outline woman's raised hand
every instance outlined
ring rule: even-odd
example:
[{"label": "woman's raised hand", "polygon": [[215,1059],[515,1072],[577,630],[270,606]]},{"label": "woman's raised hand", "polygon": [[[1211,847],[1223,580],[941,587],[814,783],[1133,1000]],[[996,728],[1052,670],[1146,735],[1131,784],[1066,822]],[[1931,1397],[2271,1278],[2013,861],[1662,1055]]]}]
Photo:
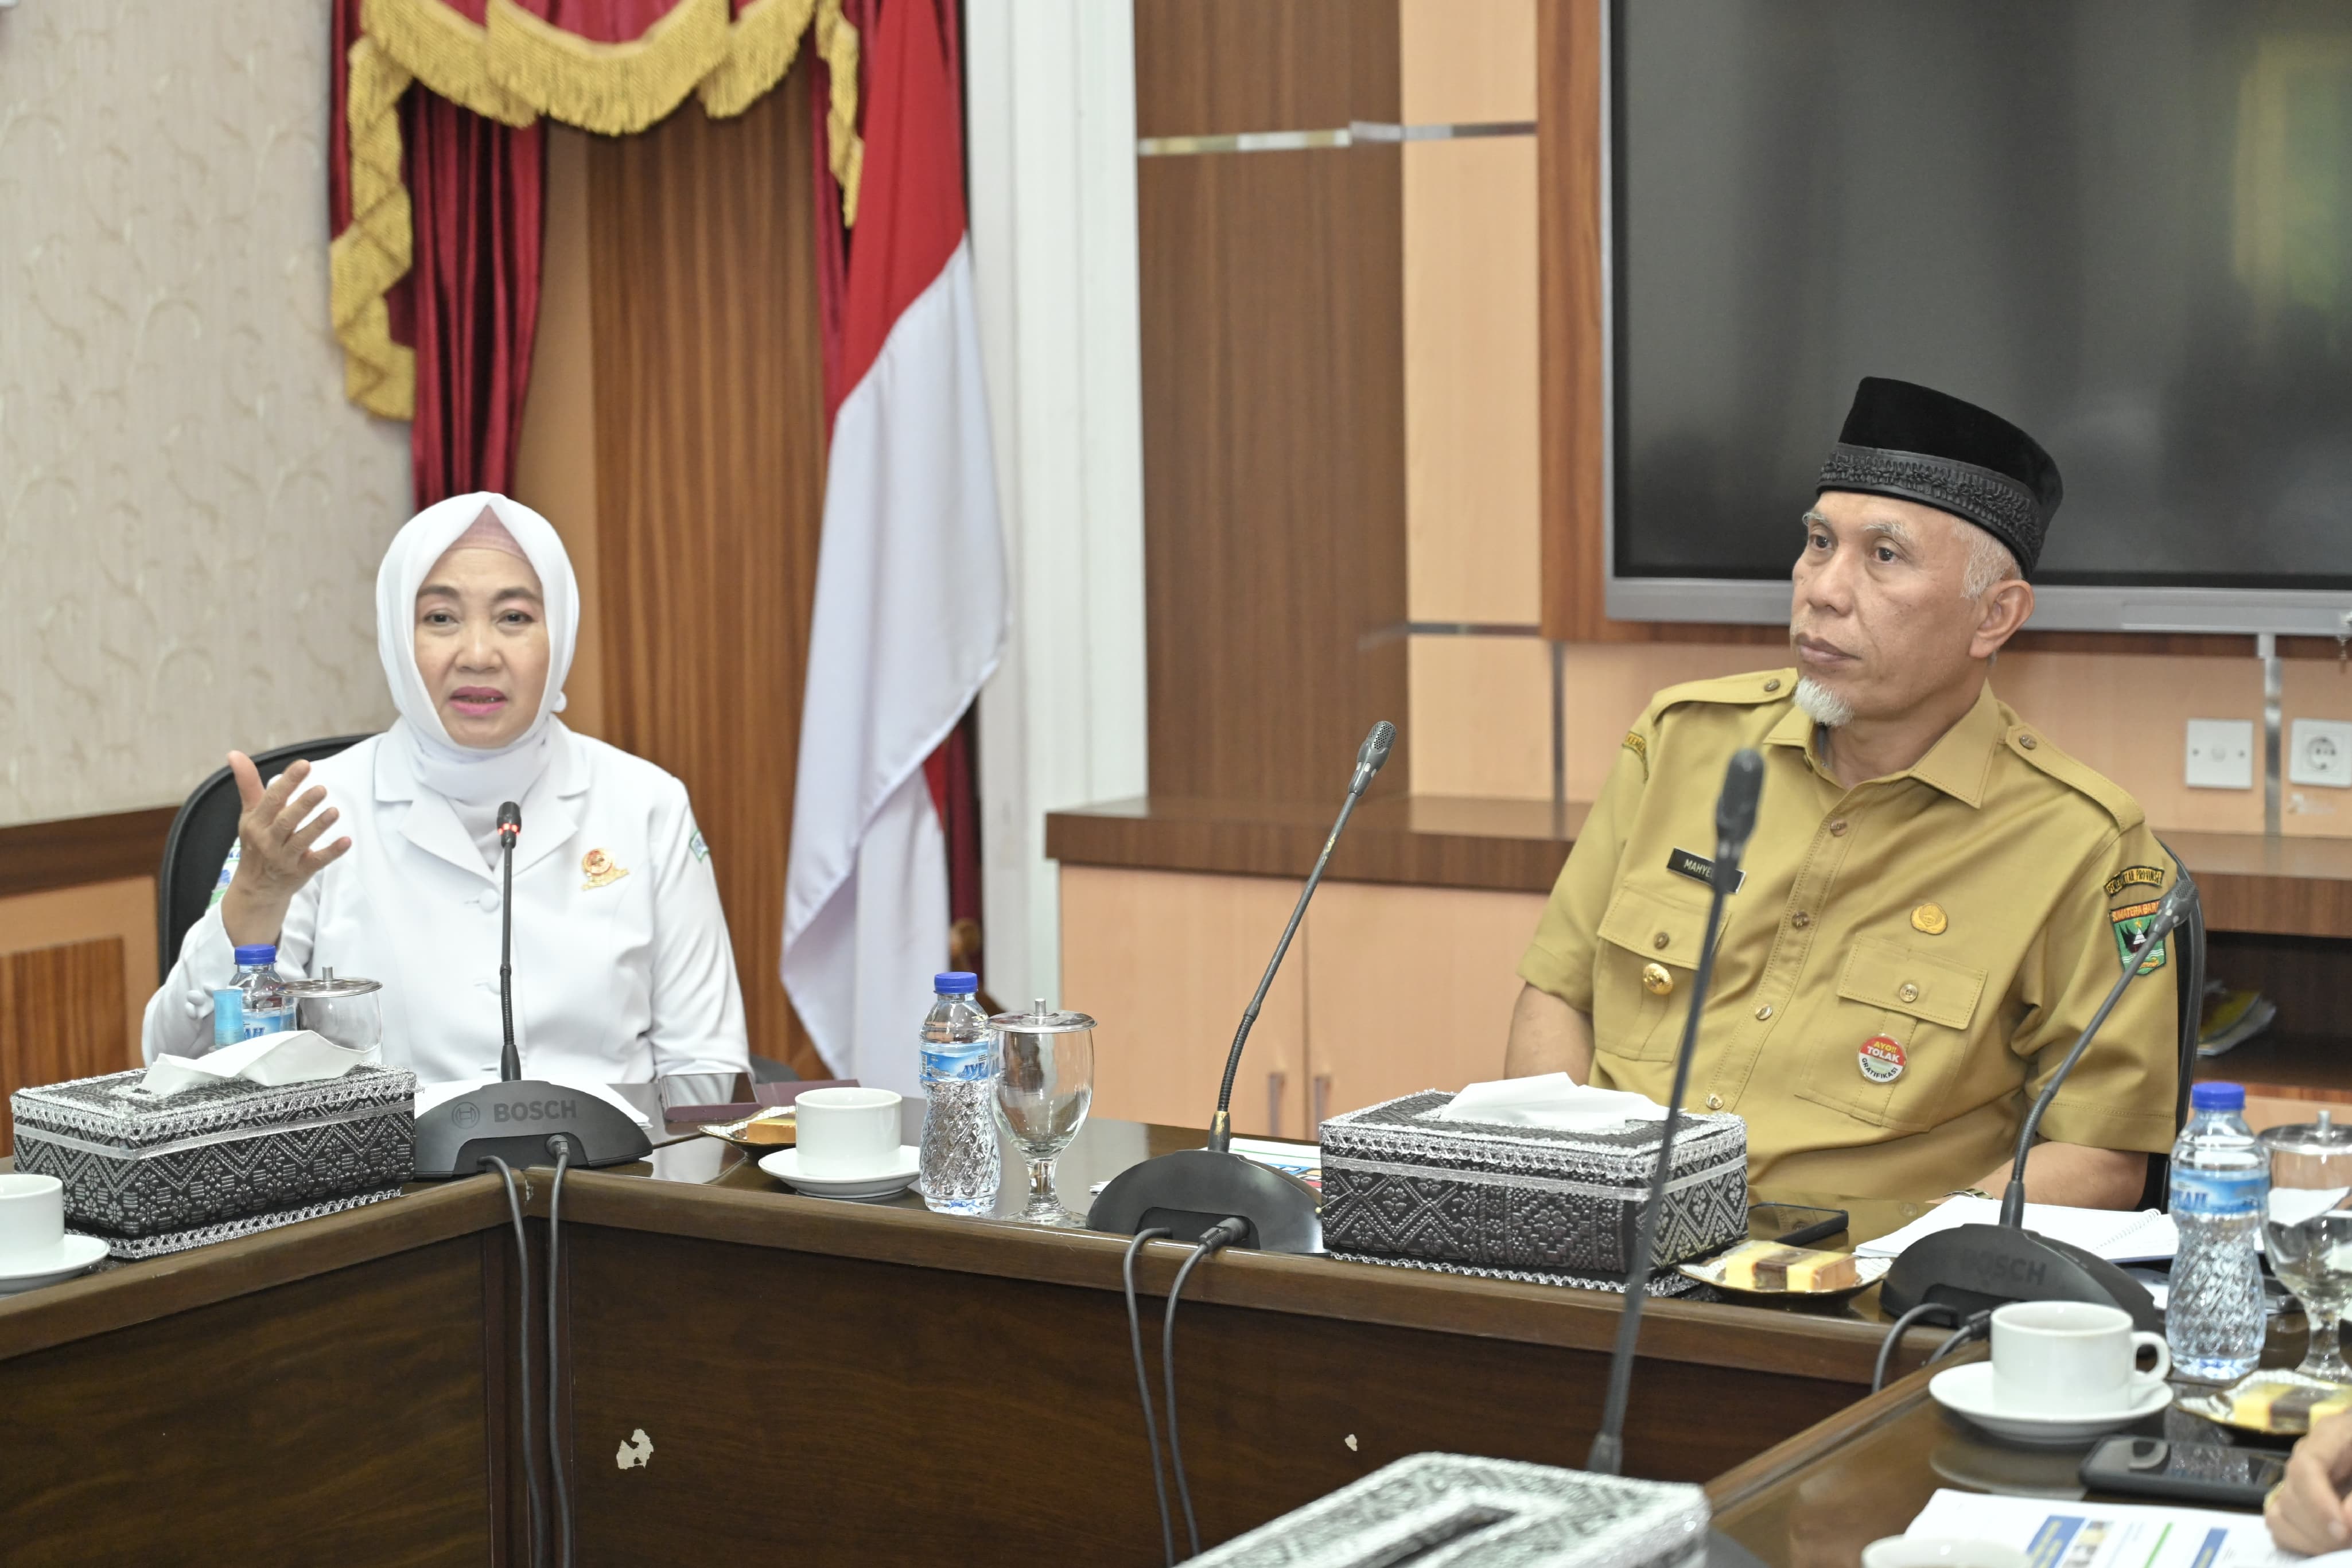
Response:
[{"label": "woman's raised hand", "polygon": [[254,763],[242,752],[231,751],[226,758],[244,804],[238,825],[240,857],[222,902],[222,920],[232,945],[275,944],[293,897],[312,876],[351,849],[352,839],[343,836],[320,850],[312,847],[338,816],[336,810],[319,810],[327,790],[318,786],[295,795],[312,768],[307,760],[297,760],[265,789]]}]

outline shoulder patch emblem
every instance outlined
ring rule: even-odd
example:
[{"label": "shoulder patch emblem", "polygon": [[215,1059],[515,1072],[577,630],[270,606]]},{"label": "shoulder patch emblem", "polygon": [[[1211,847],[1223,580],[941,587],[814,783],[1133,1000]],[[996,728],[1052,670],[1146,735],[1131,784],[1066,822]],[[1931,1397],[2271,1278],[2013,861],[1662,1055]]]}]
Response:
[{"label": "shoulder patch emblem", "polygon": [[[2152,901],[2115,909],[2109,915],[2118,951],[2118,965],[2128,966],[2135,949],[2148,929],[2161,901]],[[2168,939],[2158,939],[2140,962],[2137,971],[2143,976],[2164,967],[2168,960]]]},{"label": "shoulder patch emblem", "polygon": [[2116,896],[2130,886],[2143,884],[2161,889],[2166,881],[2166,873],[2158,868],[2140,865],[2126,867],[2105,882],[2104,888],[2105,895],[2111,898]]},{"label": "shoulder patch emblem", "polygon": [[698,827],[691,834],[688,845],[690,854],[698,861],[706,862],[710,858],[710,852],[704,837]]},{"label": "shoulder patch emblem", "polygon": [[1637,731],[1628,731],[1622,743],[1622,747],[1631,750],[1646,760],[1647,741],[1645,737]]}]

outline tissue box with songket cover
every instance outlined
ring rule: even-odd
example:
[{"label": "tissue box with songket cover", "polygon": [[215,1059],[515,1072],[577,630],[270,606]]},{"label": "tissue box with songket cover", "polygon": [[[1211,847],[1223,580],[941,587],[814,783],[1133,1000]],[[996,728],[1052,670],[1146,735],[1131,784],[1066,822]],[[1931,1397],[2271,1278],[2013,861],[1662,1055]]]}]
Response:
[{"label": "tissue box with songket cover", "polygon": [[338,1077],[272,1086],[230,1078],[158,1095],[141,1088],[145,1073],[138,1069],[15,1092],[11,1097],[16,1170],[59,1177],[68,1226],[106,1239],[115,1257],[133,1260],[169,1253],[394,1197],[414,1171],[415,1075],[406,1070],[360,1066]]},{"label": "tissue box with songket cover", "polygon": [[[1432,1089],[1331,1118],[1321,1124],[1322,1223],[1327,1248],[1336,1258],[1597,1289],[1623,1289],[1640,1208],[1646,1201],[1664,1122],[1636,1120],[1580,1130],[1436,1119],[1454,1095]],[[1684,1113],[1678,1127],[1656,1243],[1652,1294],[1679,1294],[1698,1287],[1670,1267],[1743,1239],[1747,1234],[1747,1131],[1737,1114]]]}]

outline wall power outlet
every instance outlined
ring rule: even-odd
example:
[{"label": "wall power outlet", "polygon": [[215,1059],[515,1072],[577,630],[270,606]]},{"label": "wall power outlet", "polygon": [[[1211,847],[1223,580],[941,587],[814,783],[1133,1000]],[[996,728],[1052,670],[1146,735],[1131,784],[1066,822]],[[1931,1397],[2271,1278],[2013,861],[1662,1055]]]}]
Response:
[{"label": "wall power outlet", "polygon": [[2292,723],[2288,756],[2288,778],[2294,784],[2352,789],[2352,722],[2298,718]]},{"label": "wall power outlet", "polygon": [[2253,787],[2253,723],[2249,720],[2191,719],[2188,720],[2185,783],[2191,788],[2250,789]]}]

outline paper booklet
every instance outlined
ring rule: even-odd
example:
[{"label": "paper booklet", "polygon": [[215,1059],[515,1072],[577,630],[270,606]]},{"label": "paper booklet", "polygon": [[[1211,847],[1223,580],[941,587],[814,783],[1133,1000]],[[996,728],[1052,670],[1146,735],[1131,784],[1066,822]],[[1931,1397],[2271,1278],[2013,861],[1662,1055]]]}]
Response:
[{"label": "paper booklet", "polygon": [[[2170,1218],[2156,1210],[2119,1211],[2027,1203],[2023,1210],[2023,1228],[2046,1238],[2076,1246],[2115,1263],[2172,1260],[2178,1249],[2178,1232]],[[2001,1204],[1994,1199],[1955,1197],[1895,1232],[1858,1245],[1855,1256],[1893,1258],[1926,1236],[1971,1224],[1997,1225]]]},{"label": "paper booklet", "polygon": [[1994,1542],[2024,1552],[2032,1564],[2068,1568],[2284,1568],[2334,1563],[2336,1556],[2314,1559],[2285,1552],[2273,1544],[2262,1515],[2159,1505],[2105,1503],[1993,1496],[1940,1489],[1905,1533],[1913,1538],[1952,1538]]}]

